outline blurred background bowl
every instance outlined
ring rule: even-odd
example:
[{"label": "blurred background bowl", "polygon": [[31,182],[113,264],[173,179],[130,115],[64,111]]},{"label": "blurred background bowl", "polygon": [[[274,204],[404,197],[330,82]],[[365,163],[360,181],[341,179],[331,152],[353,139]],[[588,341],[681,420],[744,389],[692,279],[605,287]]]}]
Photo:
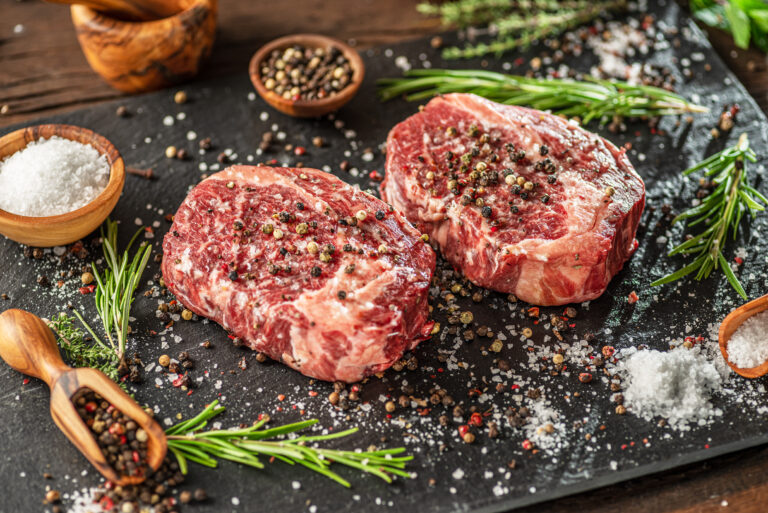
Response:
[{"label": "blurred background bowl", "polygon": [[126,21],[110,17],[85,6],[75,4],[71,8],[71,15],[80,45],[92,69],[114,88],[129,93],[149,91],[179,83],[198,73],[202,61],[209,56],[215,39],[217,6],[217,0],[179,0],[181,12],[168,18],[142,22]]}]

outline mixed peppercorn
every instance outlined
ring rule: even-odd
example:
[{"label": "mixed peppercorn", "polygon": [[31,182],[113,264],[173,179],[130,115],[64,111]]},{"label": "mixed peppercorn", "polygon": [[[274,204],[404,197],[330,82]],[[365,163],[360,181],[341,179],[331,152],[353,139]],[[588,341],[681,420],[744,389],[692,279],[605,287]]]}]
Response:
[{"label": "mixed peppercorn", "polygon": [[[460,155],[448,150],[434,165],[430,164],[424,176],[424,185],[434,197],[440,197],[445,191],[453,195],[456,201],[463,206],[477,207],[479,213],[495,231],[505,222],[522,222],[524,218],[515,216],[523,211],[525,202],[536,199],[547,205],[551,201],[550,194],[537,192],[543,180],[551,185],[556,183],[561,169],[550,157],[550,148],[545,144],[539,145],[537,158],[526,154],[526,150],[520,150],[512,143],[502,144],[499,138],[492,136],[473,123],[462,133],[451,125],[444,129],[444,138],[468,140],[469,150]],[[507,187],[511,194],[507,203],[510,214],[494,212],[494,208],[486,203],[490,194],[494,194],[501,187]],[[424,167],[427,160],[421,154],[417,158],[420,167]],[[439,177],[445,177],[444,187],[435,182]],[[535,179],[536,173],[544,173],[541,177]]]},{"label": "mixed peppercorn", "polygon": [[75,394],[73,402],[79,415],[94,434],[94,436],[108,463],[121,476],[139,477],[144,476],[148,470],[147,459],[147,450],[148,434],[134,421],[90,389],[82,389]]},{"label": "mixed peppercorn", "polygon": [[260,70],[261,81],[267,89],[289,100],[320,100],[337,94],[351,83],[354,70],[350,62],[342,52],[334,46],[327,48],[312,48],[299,45],[294,45],[287,48],[273,50],[265,61],[261,63]]}]

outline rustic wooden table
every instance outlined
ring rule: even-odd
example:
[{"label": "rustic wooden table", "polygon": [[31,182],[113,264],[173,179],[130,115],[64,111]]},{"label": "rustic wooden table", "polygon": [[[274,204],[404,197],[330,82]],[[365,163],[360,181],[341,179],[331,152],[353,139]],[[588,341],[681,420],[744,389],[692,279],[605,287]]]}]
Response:
[{"label": "rustic wooden table", "polygon": [[[122,95],[112,89],[90,70],[79,48],[66,7],[30,0],[0,0],[0,127],[31,120],[39,116],[76,109],[118,98]],[[214,53],[201,75],[208,76],[246,69],[250,56],[263,43],[280,35],[299,32],[317,32],[354,40],[362,47],[387,43],[438,32],[439,25],[416,14],[412,0],[291,0],[291,9],[281,9],[273,2],[220,0],[218,38]],[[768,447],[760,447],[694,465],[521,510],[525,513],[544,511],[556,513],[588,511],[602,513],[623,512],[681,513],[731,511],[762,513],[768,510]],[[712,43],[764,109],[768,112],[768,69],[766,57],[758,52],[736,50],[726,35],[710,30]]]}]

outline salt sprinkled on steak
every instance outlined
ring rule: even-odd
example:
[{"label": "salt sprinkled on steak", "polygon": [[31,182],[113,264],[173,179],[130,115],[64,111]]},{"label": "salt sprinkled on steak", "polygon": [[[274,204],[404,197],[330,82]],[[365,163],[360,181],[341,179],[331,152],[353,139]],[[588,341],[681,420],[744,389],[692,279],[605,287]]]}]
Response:
[{"label": "salt sprinkled on steak", "polygon": [[427,295],[436,255],[404,218],[381,201],[347,185],[329,173],[308,169],[233,166],[204,180],[191,191],[175,215],[173,225],[164,239],[162,272],[167,286],[189,310],[218,322],[252,349],[259,350],[308,376],[331,381],[353,382],[385,369],[429,335],[433,324],[428,318]]},{"label": "salt sprinkled on steak", "polygon": [[445,258],[476,285],[516,295],[522,300],[539,305],[558,305],[594,299],[602,294],[610,280],[638,246],[635,235],[645,201],[645,187],[623,151],[602,138],[556,116],[532,109],[501,105],[470,94],[450,94],[431,100],[424,110],[393,127],[387,142],[387,174],[381,188],[382,198],[398,208],[438,244]]}]

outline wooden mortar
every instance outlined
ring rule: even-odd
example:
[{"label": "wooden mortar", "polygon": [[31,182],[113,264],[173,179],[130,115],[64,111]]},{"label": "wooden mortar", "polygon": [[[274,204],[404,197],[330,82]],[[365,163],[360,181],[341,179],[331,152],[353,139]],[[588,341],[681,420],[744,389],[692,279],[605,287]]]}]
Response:
[{"label": "wooden mortar", "polygon": [[114,88],[129,93],[143,92],[158,89],[181,82],[195,75],[198,71],[202,60],[209,56],[215,38],[217,7],[217,0],[179,0],[180,13],[167,18],[143,22],[124,21],[107,16],[83,5],[71,5],[71,15],[81,47],[92,69]]}]

